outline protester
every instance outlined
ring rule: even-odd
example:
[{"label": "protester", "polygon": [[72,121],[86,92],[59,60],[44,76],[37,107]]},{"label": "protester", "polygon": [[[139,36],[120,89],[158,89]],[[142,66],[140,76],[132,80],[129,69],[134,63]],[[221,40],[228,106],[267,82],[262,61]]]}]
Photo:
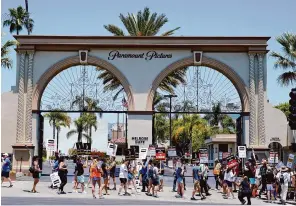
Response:
[{"label": "protester", "polygon": [[84,166],[81,159],[82,158],[78,158],[77,163],[76,161],[75,171],[74,171],[76,183],[74,190],[75,193],[77,193],[77,188],[80,183],[81,187],[81,192],[84,194],[86,194],[84,182],[85,182],[84,177],[84,168],[86,168],[85,164]]},{"label": "protester", "polygon": [[[58,172],[59,164],[59,153],[57,152],[55,152],[55,160],[54,160],[52,169],[52,173]],[[52,184],[48,187],[50,188],[55,189],[57,188],[52,186],[54,185]]]},{"label": "protester", "polygon": [[10,184],[9,187],[13,187],[12,182],[10,178],[10,172],[12,167],[11,162],[9,158],[7,153],[4,153],[3,158],[4,158],[2,167],[1,178],[1,185],[2,185],[5,178],[9,181]]},{"label": "protester", "polygon": [[152,185],[153,171],[153,166],[151,158],[148,163],[147,170],[148,183],[148,187],[146,195],[151,196],[152,196],[151,189],[152,189]]},{"label": "protester", "polygon": [[235,199],[232,189],[233,184],[234,180],[234,177],[236,176],[234,176],[232,168],[231,168],[227,166],[226,169],[226,171],[224,177],[225,182],[227,185],[227,197],[226,195],[225,199],[230,199],[230,197],[231,199],[230,194],[232,195],[232,199]]},{"label": "protester", "polygon": [[197,192],[199,192],[200,197],[201,195],[201,200],[206,199],[206,197],[201,193],[200,182],[200,172],[201,174],[199,162],[200,161],[196,161],[196,166],[193,167],[192,174],[194,185],[194,191],[193,189],[191,200],[196,200],[196,198],[194,197]]},{"label": "protester", "polygon": [[177,185],[177,192],[178,194],[174,197],[179,198],[183,198],[184,196],[184,184],[183,180],[184,172],[182,168],[182,165],[178,165],[176,172],[176,176],[177,180],[176,179]]},{"label": "protester", "polygon": [[105,194],[103,195],[109,195],[108,190],[108,183],[109,169],[108,167],[105,159],[102,159],[101,165],[103,181],[103,185],[101,185],[104,190],[105,190]]},{"label": "protester", "polygon": [[158,187],[160,183],[159,176],[159,170],[156,164],[156,162],[154,162],[153,165],[153,170],[152,185],[152,196],[158,198],[157,192],[159,189]]},{"label": "protester", "polygon": [[164,182],[163,178],[164,176],[164,164],[161,162],[160,162],[158,167],[159,169],[159,178],[160,182],[159,189],[160,192],[163,192]]},{"label": "protester", "polygon": [[121,164],[119,176],[121,184],[119,190],[118,195],[121,195],[121,192],[123,188],[125,192],[123,195],[126,196],[130,196],[130,195],[127,191],[127,184],[128,172],[127,165],[128,167],[128,162],[129,161],[125,160],[122,165]]},{"label": "protester", "polygon": [[[272,197],[274,194],[274,188],[273,184],[275,183],[275,177],[272,170],[270,169],[272,168],[267,168],[266,175],[266,182],[267,196],[267,200],[270,204],[272,201]],[[274,199],[276,199],[275,196]]]},{"label": "protester", "polygon": [[282,166],[281,169],[281,171],[277,177],[278,181],[279,180],[281,188],[281,202],[284,206],[286,203],[287,195],[289,183],[291,179],[290,174],[288,172],[288,168],[284,166]]},{"label": "protester", "polygon": [[200,181],[201,193],[205,193],[207,197],[208,196],[212,195],[208,192],[207,180],[206,182],[207,172],[208,174],[207,168],[205,164],[200,164]]},{"label": "protester", "polygon": [[43,172],[40,169],[39,164],[39,160],[38,156],[34,156],[33,158],[32,173],[34,181],[33,183],[33,187],[31,191],[31,192],[36,193],[37,193],[36,188],[37,185],[39,181],[41,172]]},{"label": "protester", "polygon": [[[110,177],[109,182],[108,180],[108,185],[110,185],[110,181],[111,183],[110,179],[112,179],[114,186],[112,190],[116,190],[116,183],[115,176],[116,168],[116,164],[115,157],[113,157],[111,158],[110,171],[109,169],[110,173]],[[107,187],[110,189],[109,186]]]},{"label": "protester", "polygon": [[140,178],[142,182],[142,188],[141,192],[146,192],[146,188],[148,188],[148,182],[147,171],[147,167],[146,165],[147,159],[144,165],[143,165],[140,171]]},{"label": "protester", "polygon": [[261,198],[261,194],[267,189],[267,181],[266,183],[267,179],[267,161],[265,160],[262,161],[262,166],[260,167],[259,174],[261,178],[261,188],[259,192],[259,198]]},{"label": "protester", "polygon": [[238,193],[238,198],[243,205],[246,203],[246,201],[244,199],[246,196],[247,198],[247,205],[251,205],[251,191],[250,187],[249,178],[246,176],[245,175],[242,182],[237,184],[239,187],[240,185],[239,195]]},{"label": "protester", "polygon": [[104,199],[103,195],[102,194],[101,180],[102,172],[101,168],[98,168],[98,163],[97,159],[93,159],[93,160],[90,167],[90,178],[92,181],[92,194],[94,199],[96,199],[95,192],[95,188],[97,183],[98,184],[99,190],[98,194],[100,199]]},{"label": "protester", "polygon": [[68,174],[67,165],[65,163],[65,159],[64,157],[60,157],[59,162],[59,170],[58,174],[60,178],[61,182],[61,184],[59,188],[59,194],[67,194],[64,191],[64,187],[67,183],[67,172]]},{"label": "protester", "polygon": [[220,181],[219,178],[220,171],[222,166],[221,165],[221,164],[218,159],[217,157],[215,160],[214,172],[213,173],[215,177],[215,181],[216,185],[215,190],[217,191],[219,189],[218,186],[221,185],[219,181]]}]

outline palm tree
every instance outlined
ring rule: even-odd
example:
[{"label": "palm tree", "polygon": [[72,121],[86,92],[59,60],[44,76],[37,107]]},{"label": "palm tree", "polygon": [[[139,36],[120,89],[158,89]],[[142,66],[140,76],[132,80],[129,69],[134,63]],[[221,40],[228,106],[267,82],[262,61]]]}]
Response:
[{"label": "palm tree", "polygon": [[[160,29],[168,22],[168,19],[165,14],[158,15],[157,13],[153,13],[151,16],[150,9],[146,7],[143,11],[138,11],[137,16],[133,14],[128,13],[127,17],[122,14],[121,13],[119,17],[121,21],[124,25],[130,37],[131,36],[154,36],[158,34]],[[103,25],[105,26],[103,27],[115,36],[126,36],[126,35],[123,30],[116,26],[111,24],[107,25]],[[176,30],[180,29],[180,27],[167,31],[160,35],[163,36],[169,36],[173,35]]]},{"label": "palm tree", "polygon": [[[158,15],[157,13],[151,14],[149,8],[145,7],[143,11],[138,11],[137,15],[132,14],[128,13],[127,17],[122,14],[121,13],[119,17],[128,33],[128,35],[125,34],[122,29],[112,24],[104,25],[104,28],[115,36],[156,36],[159,32],[162,27],[169,21],[165,14]],[[185,82],[186,69],[181,69],[173,72],[165,78],[162,82],[159,87],[161,90],[166,91],[170,93],[174,93],[174,88],[179,84]],[[112,74],[105,70],[98,68],[98,70],[102,70],[102,73],[98,77],[99,79],[103,79],[104,89],[106,91],[113,91],[119,89],[113,98],[115,100],[121,92],[125,91],[124,90],[119,80]],[[169,36],[173,35],[176,30],[180,29],[180,27],[165,32],[160,36]]]},{"label": "palm tree", "polygon": [[88,134],[89,138],[92,138],[92,129],[94,128],[96,132],[97,128],[97,118],[95,114],[89,113],[84,113],[82,116],[82,118],[86,125],[85,124],[85,128],[84,131],[89,133]]},{"label": "palm tree", "polygon": [[92,141],[88,134],[82,132],[85,131],[87,126],[85,120],[81,117],[80,117],[74,121],[74,124],[76,128],[69,131],[66,136],[67,136],[67,140],[68,139],[74,135],[76,134],[78,135],[77,138],[77,142],[82,142],[82,138],[84,137],[87,141],[87,142],[91,143]]},{"label": "palm tree", "polygon": [[221,104],[219,101],[218,103],[213,105],[212,109],[212,113],[210,114],[205,115],[204,118],[204,119],[208,121],[211,126],[218,127],[222,120],[223,120],[224,116],[224,114],[221,114]]},{"label": "palm tree", "polygon": [[[283,52],[283,54],[278,53],[273,51],[270,55],[276,59],[276,62],[274,63],[274,67],[283,69],[285,72],[282,73],[277,79],[280,85],[285,86],[293,85],[295,83],[296,79],[296,34],[288,33],[284,33],[284,34],[276,38],[277,42],[281,44]],[[289,70],[291,71],[286,71]]]},{"label": "palm tree", "polygon": [[59,153],[59,134],[61,130],[61,127],[66,127],[70,128],[70,121],[65,122],[65,121],[58,120],[56,123],[57,138],[57,150]]},{"label": "palm tree", "polygon": [[2,44],[1,51],[1,67],[9,69],[13,68],[12,67],[12,63],[13,63],[9,56],[9,52],[10,52],[9,48],[17,44],[17,42],[16,41],[8,40],[3,46]]},{"label": "palm tree", "polygon": [[223,133],[229,134],[233,134],[235,132],[236,126],[235,122],[234,121],[230,116],[226,115],[225,114],[222,120],[221,125],[223,129]]},{"label": "palm tree", "polygon": [[44,117],[49,119],[49,123],[53,128],[53,139],[55,139],[56,131],[55,133],[57,126],[57,124],[63,122],[66,126],[70,125],[71,121],[71,119],[66,113],[60,112],[58,111],[60,110],[56,110],[45,114]]},{"label": "palm tree", "polygon": [[[79,110],[84,111],[104,111],[98,106],[99,102],[98,100],[94,100],[88,97],[78,96],[77,95],[75,99],[72,103],[71,107],[76,106],[74,105],[78,106]],[[102,113],[99,113],[100,118],[102,117]],[[82,114],[81,115],[82,117]]]},{"label": "palm tree", "polygon": [[19,35],[19,32],[23,30],[23,26],[25,26],[29,33],[32,32],[34,26],[34,22],[33,19],[30,18],[30,14],[21,6],[18,6],[16,9],[12,8],[9,9],[9,19],[8,19],[3,22],[3,27],[8,26],[10,31],[10,33],[12,33],[16,32],[17,35]]}]

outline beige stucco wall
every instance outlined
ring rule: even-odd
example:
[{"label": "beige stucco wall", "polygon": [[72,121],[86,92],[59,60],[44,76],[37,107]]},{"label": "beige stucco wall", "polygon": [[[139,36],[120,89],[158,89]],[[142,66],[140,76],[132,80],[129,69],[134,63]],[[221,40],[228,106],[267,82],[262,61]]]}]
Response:
[{"label": "beige stucco wall", "polygon": [[16,143],[16,136],[17,116],[17,107],[18,97],[17,93],[10,92],[6,92],[1,94],[1,129],[1,152],[4,153],[12,153],[12,145]]},{"label": "beige stucco wall", "polygon": [[288,141],[287,134],[287,119],[285,115],[282,111],[275,108],[269,103],[265,102],[265,117],[266,137],[266,148],[273,141],[269,140],[273,137],[277,137],[281,138],[279,143],[284,147],[290,145],[290,142]]}]

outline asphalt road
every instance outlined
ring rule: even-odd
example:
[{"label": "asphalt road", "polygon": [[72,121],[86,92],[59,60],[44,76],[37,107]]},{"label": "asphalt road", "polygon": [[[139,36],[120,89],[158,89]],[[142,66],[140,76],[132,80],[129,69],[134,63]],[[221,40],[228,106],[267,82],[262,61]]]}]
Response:
[{"label": "asphalt road", "polygon": [[[49,197],[51,198],[43,197],[15,197],[11,198],[7,197],[2,197],[1,200],[1,205],[197,205],[195,204],[202,205],[214,205],[213,203],[208,203],[199,201],[197,202],[192,203],[188,202],[181,203],[183,202],[178,202],[177,204],[173,202],[160,201],[142,200],[138,200],[136,201],[131,198],[131,199],[124,200],[120,199],[103,199],[75,198],[65,198],[67,197],[59,198],[55,198]],[[219,203],[215,205],[222,205],[223,204]]]}]

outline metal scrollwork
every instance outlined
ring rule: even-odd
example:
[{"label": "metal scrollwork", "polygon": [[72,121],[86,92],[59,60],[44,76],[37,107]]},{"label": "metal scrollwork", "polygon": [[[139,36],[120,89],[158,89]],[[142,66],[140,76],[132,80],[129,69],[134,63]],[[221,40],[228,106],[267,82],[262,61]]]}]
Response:
[{"label": "metal scrollwork", "polygon": [[[187,68],[186,77],[186,84],[181,84],[175,88],[174,93],[177,97],[172,98],[172,112],[213,112],[213,106],[220,103],[221,112],[229,112],[238,113],[242,111],[241,100],[239,95],[235,87],[231,81],[225,76],[221,73],[213,69],[207,67],[197,66],[191,66]],[[157,91],[163,98],[163,100],[158,104],[164,103],[169,106],[169,98],[165,98],[163,97],[168,93],[163,91],[159,88]],[[154,105],[155,110],[158,111],[157,106],[158,105]]]},{"label": "metal scrollwork", "polygon": [[53,78],[46,88],[44,92],[41,100],[40,109],[49,111],[52,110],[75,111],[81,111],[87,109],[87,99],[91,99],[101,111],[127,111],[127,106],[122,102],[127,101],[126,95],[124,91],[120,92],[117,98],[113,99],[115,95],[120,91],[122,87],[117,88],[112,91],[108,90],[109,91],[104,90],[103,78],[102,80],[97,77],[104,71],[98,69],[94,66],[88,66],[83,65],[79,66],[71,67],[63,71]]}]

